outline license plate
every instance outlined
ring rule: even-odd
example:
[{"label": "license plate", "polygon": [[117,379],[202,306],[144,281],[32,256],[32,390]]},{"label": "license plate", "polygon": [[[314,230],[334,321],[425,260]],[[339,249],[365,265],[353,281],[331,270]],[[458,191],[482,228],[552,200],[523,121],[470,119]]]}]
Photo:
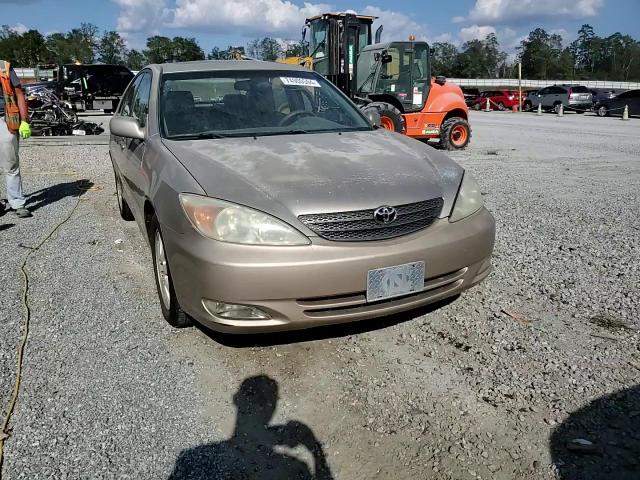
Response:
[{"label": "license plate", "polygon": [[82,136],[86,135],[86,131],[78,129],[74,129],[73,131],[72,129],[72,135],[78,135]]},{"label": "license plate", "polygon": [[368,271],[367,280],[367,301],[369,302],[391,298],[405,295],[420,291],[424,288],[425,268],[425,263],[421,261],[407,264],[372,270]]}]

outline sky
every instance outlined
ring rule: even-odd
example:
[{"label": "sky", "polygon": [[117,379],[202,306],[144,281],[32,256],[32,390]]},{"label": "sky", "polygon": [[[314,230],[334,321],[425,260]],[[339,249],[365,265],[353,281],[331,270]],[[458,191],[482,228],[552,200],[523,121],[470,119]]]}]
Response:
[{"label": "sky", "polygon": [[275,0],[0,0],[2,11],[0,23],[19,31],[34,28],[43,33],[65,32],[84,22],[94,23],[102,30],[118,30],[131,48],[144,48],[146,38],[151,35],[195,37],[206,53],[214,46],[244,45],[253,38],[267,36],[284,39],[299,39],[304,19],[308,16],[329,11],[350,11],[377,16],[384,27],[383,40],[405,40],[410,33],[430,42],[447,41],[459,45],[474,38],[484,38],[488,33],[495,32],[503,49],[511,54],[532,28],[540,27],[563,36],[567,44],[573,40],[582,24],[589,23],[601,37],[620,31],[640,40],[640,0],[407,0],[403,1]]}]

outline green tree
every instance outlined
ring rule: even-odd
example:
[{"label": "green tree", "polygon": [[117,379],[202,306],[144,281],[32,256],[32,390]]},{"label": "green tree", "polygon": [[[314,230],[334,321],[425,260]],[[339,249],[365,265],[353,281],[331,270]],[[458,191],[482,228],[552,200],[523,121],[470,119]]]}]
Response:
[{"label": "green tree", "polygon": [[70,44],[68,39],[64,33],[53,33],[47,37],[46,42],[47,49],[50,53],[49,62],[59,64],[71,63],[73,59],[72,60],[70,49]]},{"label": "green tree", "polygon": [[287,44],[284,54],[285,57],[301,57],[306,55],[306,42],[295,42]]},{"label": "green tree", "polygon": [[72,29],[66,36],[68,43],[68,49],[72,61],[76,61],[82,63],[93,63],[95,59],[95,53],[97,49],[98,43],[97,37],[98,29],[95,25],[88,23],[82,23],[80,28]]},{"label": "green tree", "polygon": [[457,60],[459,52],[456,46],[447,42],[437,42],[431,45],[431,56],[432,66],[431,70],[434,75],[443,75],[449,77],[453,77],[457,76]]},{"label": "green tree", "polygon": [[248,43],[247,48],[248,56],[266,61],[274,61],[279,58],[283,57],[285,53],[281,44],[278,40],[270,37],[265,37],[256,39]]},{"label": "green tree", "polygon": [[127,56],[126,46],[124,41],[118,32],[114,31],[105,31],[98,44],[98,60],[103,63],[108,64],[124,64]]},{"label": "green tree", "polygon": [[480,78],[484,77],[495,78],[505,69],[507,55],[499,49],[499,44],[496,35],[491,33],[482,40],[475,39],[467,42],[462,46],[462,50],[457,58],[456,67],[456,71],[461,75],[468,78]]},{"label": "green tree", "polygon": [[126,52],[126,64],[129,69],[137,71],[142,69],[146,63],[145,55],[137,50],[133,49]]},{"label": "green tree", "polygon": [[169,62],[174,60],[173,53],[173,44],[170,38],[156,35],[148,38],[146,43],[147,47],[144,54],[147,59],[148,63],[160,63]]},{"label": "green tree", "polygon": [[220,48],[216,46],[214,46],[211,51],[207,56],[208,61],[209,60],[221,60],[224,58],[223,55],[224,52],[220,50]]},{"label": "green tree", "polygon": [[205,56],[203,50],[198,44],[195,38],[174,37],[172,41],[173,49],[173,55],[172,57],[173,61],[185,61],[204,60]]},{"label": "green tree", "polygon": [[563,49],[562,44],[562,36],[555,34],[551,35],[542,28],[538,28],[529,33],[528,37],[522,41],[520,47],[518,47],[520,60],[522,63],[523,74],[524,78],[537,79],[570,78],[574,75],[572,73],[573,63],[573,53],[568,49]]},{"label": "green tree", "polygon": [[281,45],[279,41],[273,38],[265,37],[260,43],[261,58],[265,61],[274,61],[277,59],[282,57],[284,52]]}]

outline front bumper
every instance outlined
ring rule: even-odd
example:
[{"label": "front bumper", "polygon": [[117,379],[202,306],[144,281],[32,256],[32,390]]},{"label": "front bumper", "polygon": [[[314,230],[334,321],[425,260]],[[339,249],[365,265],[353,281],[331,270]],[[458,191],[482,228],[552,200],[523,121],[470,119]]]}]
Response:
[{"label": "front bumper", "polygon": [[[162,230],[177,298],[183,309],[198,321],[214,330],[233,333],[254,333],[306,328],[383,316],[416,308],[453,296],[478,283],[488,275],[491,269],[490,259],[495,238],[495,224],[492,215],[484,208],[471,216],[454,224],[442,218],[423,231],[387,241],[353,243],[331,242],[314,237],[312,245],[296,247],[268,247],[227,244],[204,238],[195,231],[180,234],[166,227]],[[367,272],[372,269],[404,264],[420,260],[426,263],[425,285],[423,291],[403,297],[368,303],[365,296]],[[202,298],[230,303],[254,306],[270,314],[269,320],[231,320],[212,317],[202,306]]]}]

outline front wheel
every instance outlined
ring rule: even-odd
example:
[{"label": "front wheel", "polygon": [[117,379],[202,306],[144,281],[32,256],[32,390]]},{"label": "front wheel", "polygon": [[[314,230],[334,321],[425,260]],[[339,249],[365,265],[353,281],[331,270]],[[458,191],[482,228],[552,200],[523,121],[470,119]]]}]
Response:
[{"label": "front wheel", "polygon": [[367,105],[368,108],[374,107],[377,108],[380,116],[380,123],[383,128],[399,133],[404,133],[405,128],[402,113],[399,109],[388,103],[382,102],[374,102]]},{"label": "front wheel", "polygon": [[523,105],[523,110],[527,112],[531,111],[533,109],[532,104],[531,102],[525,102]]},{"label": "front wheel", "polygon": [[597,109],[596,111],[598,116],[603,117],[605,117],[609,115],[609,113],[608,108],[604,105],[600,105]]},{"label": "front wheel", "polygon": [[174,327],[181,328],[192,326],[192,320],[181,308],[177,299],[173,285],[172,279],[165,247],[157,217],[154,215],[151,222],[151,230],[150,235],[152,251],[153,264],[157,290],[161,307],[162,313],[167,322]]},{"label": "front wheel", "polygon": [[460,117],[451,117],[442,124],[440,132],[440,147],[447,150],[455,150],[464,149],[469,143],[471,136],[471,130],[468,122],[464,119]]}]

